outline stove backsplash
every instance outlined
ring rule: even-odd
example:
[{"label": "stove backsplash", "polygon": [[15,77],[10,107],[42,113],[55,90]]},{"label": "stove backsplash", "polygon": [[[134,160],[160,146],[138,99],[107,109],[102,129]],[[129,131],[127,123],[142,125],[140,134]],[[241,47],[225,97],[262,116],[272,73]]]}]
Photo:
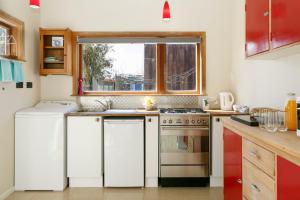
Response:
[{"label": "stove backsplash", "polygon": [[79,97],[78,99],[78,103],[80,103],[83,108],[87,107],[91,108],[92,107],[96,109],[99,104],[94,100],[111,100],[112,102],[112,108],[115,109],[129,109],[144,108],[144,103],[146,98],[152,98],[155,103],[156,107],[161,108],[197,108],[201,105],[202,99],[204,97],[194,96],[106,96],[101,96],[97,97]]}]

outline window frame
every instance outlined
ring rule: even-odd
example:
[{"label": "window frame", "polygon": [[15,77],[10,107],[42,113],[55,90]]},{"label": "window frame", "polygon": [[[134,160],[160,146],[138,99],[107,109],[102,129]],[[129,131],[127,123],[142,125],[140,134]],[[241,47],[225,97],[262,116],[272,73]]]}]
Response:
[{"label": "window frame", "polygon": [[5,28],[10,31],[9,32],[10,35],[13,36],[17,44],[16,43],[16,48],[12,48],[12,45],[9,46],[9,52],[10,54],[6,56],[0,56],[1,57],[5,58],[10,59],[21,61],[25,61],[24,39],[24,22],[12,16],[1,10],[0,11],[0,26]]},{"label": "window frame", "polygon": [[108,96],[131,95],[142,95],[140,96],[149,95],[153,96],[166,95],[181,95],[202,96],[206,95],[206,33],[204,32],[73,32],[72,38],[73,48],[73,61],[74,65],[73,70],[73,96],[78,96],[78,82],[80,75],[82,72],[82,45],[77,43],[77,39],[78,37],[82,38],[87,37],[85,38],[93,37],[110,38],[114,37],[119,38],[137,38],[158,37],[162,38],[169,37],[201,37],[201,44],[197,42],[196,78],[196,90],[190,91],[192,90],[183,91],[185,90],[177,91],[169,91],[166,89],[165,78],[165,56],[166,44],[157,44],[157,56],[156,63],[157,61],[156,72],[156,90],[150,91],[93,91],[85,91],[83,96]]},{"label": "window frame", "polygon": [[[11,36],[11,28],[2,22],[0,20],[0,28],[5,29],[6,29],[8,37],[10,34]],[[11,47],[12,46],[8,45],[6,47],[6,52],[9,52],[8,56],[9,54],[10,56],[11,52],[10,51]],[[0,55],[1,56],[7,56],[7,55]]]}]

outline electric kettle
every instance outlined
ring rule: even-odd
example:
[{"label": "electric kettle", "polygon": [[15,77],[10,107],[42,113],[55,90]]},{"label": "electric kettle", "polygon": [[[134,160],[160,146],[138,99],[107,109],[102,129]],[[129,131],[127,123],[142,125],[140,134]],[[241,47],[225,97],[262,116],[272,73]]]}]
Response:
[{"label": "electric kettle", "polygon": [[220,98],[220,104],[221,110],[227,111],[231,111],[232,109],[233,104],[234,102],[234,98],[232,94],[233,93],[227,92],[222,92],[219,94]]}]

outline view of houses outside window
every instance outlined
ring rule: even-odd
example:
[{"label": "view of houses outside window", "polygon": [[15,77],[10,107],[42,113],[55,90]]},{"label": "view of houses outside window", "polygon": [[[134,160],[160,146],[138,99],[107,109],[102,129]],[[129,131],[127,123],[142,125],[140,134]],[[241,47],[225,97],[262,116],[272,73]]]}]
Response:
[{"label": "view of houses outside window", "polygon": [[[156,85],[157,57],[157,44],[135,43],[123,43],[117,44],[114,43],[110,44],[82,44],[82,52],[84,91],[102,91],[106,92],[113,91],[155,91],[157,87]],[[187,90],[192,91],[196,90],[197,54],[197,45],[193,43],[186,44],[182,43],[166,44],[165,61],[164,69],[166,90],[173,91]]]},{"label": "view of houses outside window", "polygon": [[147,91],[156,90],[156,44],[135,44],[83,44],[83,68],[84,90],[87,91]]}]

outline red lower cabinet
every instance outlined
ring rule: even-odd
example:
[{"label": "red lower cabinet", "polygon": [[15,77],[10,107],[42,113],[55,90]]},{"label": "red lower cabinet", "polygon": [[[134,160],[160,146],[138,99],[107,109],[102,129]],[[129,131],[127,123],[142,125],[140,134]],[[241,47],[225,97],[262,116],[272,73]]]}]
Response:
[{"label": "red lower cabinet", "polygon": [[277,200],[300,200],[300,167],[279,156],[277,156]]},{"label": "red lower cabinet", "polygon": [[233,132],[228,129],[224,128],[224,200],[242,200],[242,137]]}]

